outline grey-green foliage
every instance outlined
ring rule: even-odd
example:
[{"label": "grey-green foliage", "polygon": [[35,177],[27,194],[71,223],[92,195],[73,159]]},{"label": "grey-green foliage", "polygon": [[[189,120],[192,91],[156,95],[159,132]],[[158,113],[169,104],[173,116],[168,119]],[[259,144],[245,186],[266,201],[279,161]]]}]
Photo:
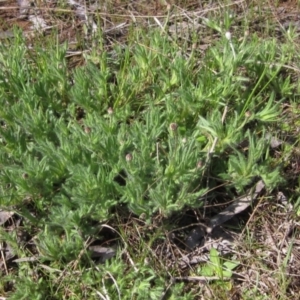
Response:
[{"label": "grey-green foliage", "polygon": [[[24,199],[29,199],[40,209],[40,213],[55,222],[61,222],[57,208],[66,205],[71,213],[79,214],[77,218],[89,216],[93,219],[101,221],[109,219],[112,208],[121,203],[126,204],[133,213],[150,215],[158,211],[165,215],[181,210],[184,206],[200,207],[199,198],[207,192],[205,175],[213,176],[220,181],[225,180],[239,191],[251,183],[256,176],[262,176],[273,188],[275,182],[279,182],[279,171],[272,176],[266,164],[268,146],[263,135],[269,125],[277,121],[280,110],[277,100],[286,97],[274,90],[280,79],[276,78],[285,59],[276,49],[276,44],[267,41],[262,45],[255,40],[239,42],[232,39],[234,54],[225,37],[211,47],[206,56],[199,57],[195,51],[188,57],[179,52],[175,44],[155,31],[150,37],[138,37],[140,43],[129,45],[126,49],[117,48],[112,53],[102,52],[96,60],[87,57],[87,64],[72,71],[68,70],[65,55],[66,47],[55,46],[45,51],[38,47],[33,50],[26,48],[24,41],[18,37],[10,47],[11,51],[2,52],[0,62],[3,70],[0,75],[1,165],[0,175],[1,204],[7,206],[13,205],[22,206]],[[249,145],[247,151],[239,146],[246,141]],[[270,62],[278,61],[277,68],[270,68]],[[208,160],[208,153],[213,150],[212,159]],[[222,116],[226,107],[228,112],[222,121]],[[244,115],[250,110],[250,118]],[[197,168],[200,161],[203,167]]]},{"label": "grey-green foliage", "polygon": [[[67,295],[72,299],[85,299],[87,293],[92,300],[106,294],[112,299],[159,299],[166,289],[168,276],[163,268],[156,268],[155,264],[145,265],[135,250],[129,249],[132,261],[129,265],[119,257],[96,267],[85,251],[89,237],[96,236],[99,241],[103,238],[99,223],[114,219],[115,208],[125,208],[134,214],[150,216],[159,211],[163,217],[187,207],[201,208],[203,196],[207,193],[213,194],[220,184],[240,193],[261,176],[268,188],[275,188],[281,181],[281,168],[270,154],[268,134],[275,129],[282,113],[280,103],[293,93],[289,77],[281,76],[282,67],[292,55],[273,40],[260,41],[256,36],[240,39],[232,34],[230,41],[223,34],[232,27],[230,14],[226,14],[223,24],[211,21],[206,24],[220,33],[222,38],[213,42],[205,54],[178,46],[159,30],[144,34],[138,29],[127,46],[115,46],[112,52],[95,47],[85,56],[86,64],[72,70],[68,68],[65,45],[47,43],[29,48],[19,34],[11,42],[3,41],[0,48],[0,207],[13,209],[23,216],[25,229],[32,236],[40,259],[37,263],[22,262],[13,274],[5,277],[4,282],[16,282],[11,299],[45,299],[49,295],[55,299],[61,299]],[[32,256],[18,241],[17,237],[5,232],[1,236],[22,256]],[[186,294],[183,284],[170,285],[170,299],[194,299],[194,295]],[[152,256],[145,251],[142,257]],[[76,271],[72,267],[78,263]]]}]

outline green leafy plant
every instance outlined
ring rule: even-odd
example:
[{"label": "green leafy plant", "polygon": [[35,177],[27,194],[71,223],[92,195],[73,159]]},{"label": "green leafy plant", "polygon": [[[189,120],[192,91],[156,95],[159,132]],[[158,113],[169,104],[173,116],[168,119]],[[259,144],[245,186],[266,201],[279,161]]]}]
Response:
[{"label": "green leafy plant", "polygon": [[236,261],[225,260],[221,258],[218,252],[215,248],[211,248],[209,256],[210,260],[211,261],[207,262],[204,266],[198,268],[198,271],[199,275],[206,276],[206,277],[217,276],[221,281],[225,278],[231,278],[233,269],[235,269],[240,263]]},{"label": "green leafy plant", "polygon": [[[295,199],[299,198],[299,186],[296,151],[299,145],[298,130],[299,105],[292,71],[297,70],[297,44],[290,40],[297,35],[292,29],[283,36],[280,43],[273,37],[262,39],[258,33],[244,34],[240,21],[229,9],[234,8],[226,4],[226,10],[213,8],[206,18],[192,20],[188,12],[173,14],[172,7],[166,6],[160,17],[138,18],[133,14],[115,13],[114,9],[125,8],[105,0],[105,13],[97,14],[94,8],[85,10],[100,22],[112,24],[130,14],[138,23],[123,27],[128,34],[120,41],[116,32],[105,31],[104,24],[99,25],[99,30],[90,35],[83,30],[75,43],[60,43],[56,32],[44,37],[37,36],[30,41],[16,29],[12,39],[3,39],[1,30],[0,62],[0,210],[15,212],[14,219],[2,225],[2,240],[11,246],[18,260],[4,269],[0,292],[14,299],[43,299],[47,296],[53,299],[144,299],[158,299],[167,291],[171,299],[194,299],[203,292],[181,282],[166,283],[179,270],[174,267],[165,267],[163,255],[158,258],[159,247],[175,246],[178,240],[170,238],[178,225],[177,221],[188,211],[209,218],[220,207],[219,199],[240,196],[260,178],[264,181],[268,193],[279,188],[286,188]],[[229,289],[224,280],[232,277],[232,271],[240,263],[223,259],[216,249],[211,249],[209,262],[197,270],[200,275],[218,277],[217,283]],[[88,249],[92,243],[108,248],[113,244],[118,246],[118,255],[100,265]],[[174,37],[169,30],[173,22],[184,28],[185,18],[193,23],[192,36]],[[274,135],[282,140],[280,146],[271,148],[270,141]],[[81,61],[76,67],[70,67],[78,55]],[[20,242],[19,231],[26,231],[26,238]],[[139,19],[147,20],[147,26],[142,26]],[[152,19],[161,26],[153,28]],[[299,214],[298,199],[294,209]],[[156,245],[158,235],[163,245]],[[63,5],[65,18],[69,11]],[[138,235],[131,227],[138,227]]]}]

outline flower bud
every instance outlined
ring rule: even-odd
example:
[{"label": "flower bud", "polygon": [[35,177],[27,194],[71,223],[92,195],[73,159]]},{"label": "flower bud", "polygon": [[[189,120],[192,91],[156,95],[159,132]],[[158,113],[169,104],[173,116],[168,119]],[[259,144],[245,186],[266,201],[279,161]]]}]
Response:
[{"label": "flower bud", "polygon": [[176,123],[171,123],[169,127],[171,131],[176,131],[178,127],[178,124]]},{"label": "flower bud", "polygon": [[22,176],[23,179],[26,179],[30,176],[26,173],[23,173]]},{"label": "flower bud", "polygon": [[251,113],[250,111],[246,111],[245,113],[245,117],[248,118],[250,118],[252,114]]},{"label": "flower bud", "polygon": [[226,39],[230,41],[231,39],[231,34],[228,30],[225,34]]},{"label": "flower bud", "polygon": [[85,127],[84,130],[86,134],[89,134],[91,132],[91,128],[89,127]]},{"label": "flower bud", "polygon": [[202,168],[203,164],[202,161],[198,161],[197,164],[196,168],[198,169]]},{"label": "flower bud", "polygon": [[110,107],[107,109],[107,113],[110,115],[114,114],[113,113],[113,111],[112,107]]},{"label": "flower bud", "polygon": [[127,153],[129,154],[126,154],[125,158],[127,162],[128,162],[132,161],[133,157],[131,153]]}]

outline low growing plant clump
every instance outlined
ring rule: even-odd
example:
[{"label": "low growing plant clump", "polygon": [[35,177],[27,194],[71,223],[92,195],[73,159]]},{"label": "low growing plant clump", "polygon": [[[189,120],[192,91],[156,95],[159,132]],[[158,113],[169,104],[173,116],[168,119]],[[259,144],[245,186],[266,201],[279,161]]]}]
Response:
[{"label": "low growing plant clump", "polygon": [[[15,37],[2,43],[0,54],[0,144],[0,197],[2,210],[13,212],[14,222],[2,228],[2,241],[9,245],[16,263],[6,262],[0,292],[14,299],[143,299],[159,299],[164,295],[170,299],[193,299],[202,292],[194,289],[186,290],[182,283],[171,282],[170,278],[179,271],[147,263],[152,254],[154,242],[177,227],[169,218],[194,209],[210,214],[207,207],[222,203],[242,195],[260,179],[264,182],[267,194],[278,188],[287,186],[286,170],[288,157],[292,157],[298,137],[286,138],[280,150],[271,143],[283,139],[284,133],[294,131],[293,125],[285,121],[286,106],[298,107],[293,99],[296,87],[286,72],[292,57],[292,49],[270,38],[263,41],[256,35],[235,36],[230,30],[232,21],[226,13],[223,24],[204,19],[204,25],[218,32],[219,36],[204,53],[195,46],[189,51],[178,44],[160,29],[153,29],[146,33],[141,29],[133,30],[130,43],[105,51],[100,34],[91,50],[85,56],[85,65],[72,69],[68,68],[67,44],[37,43],[31,48],[17,31]],[[216,249],[211,249],[210,260],[219,264],[201,267],[198,275],[232,278],[232,269],[240,264],[234,260],[224,263]],[[100,244],[113,252],[111,260],[104,258],[101,265],[92,254],[95,248],[99,259]],[[126,222],[133,220],[136,236],[129,239]],[[141,222],[149,229],[148,236],[142,228],[135,228]],[[150,236],[156,220],[161,227]],[[221,287],[230,291],[230,283]]]}]

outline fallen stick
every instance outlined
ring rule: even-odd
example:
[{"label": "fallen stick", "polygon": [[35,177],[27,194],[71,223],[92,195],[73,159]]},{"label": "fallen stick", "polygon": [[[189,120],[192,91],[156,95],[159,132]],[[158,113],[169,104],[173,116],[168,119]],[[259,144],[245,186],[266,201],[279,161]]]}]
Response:
[{"label": "fallen stick", "polygon": [[237,199],[230,205],[225,209],[211,219],[208,226],[206,227],[206,231],[209,235],[215,227],[219,226],[233,217],[243,211],[251,205],[254,200],[255,200],[265,187],[265,183],[261,180],[259,181],[258,181],[255,187],[249,190],[246,196],[240,197]]}]

